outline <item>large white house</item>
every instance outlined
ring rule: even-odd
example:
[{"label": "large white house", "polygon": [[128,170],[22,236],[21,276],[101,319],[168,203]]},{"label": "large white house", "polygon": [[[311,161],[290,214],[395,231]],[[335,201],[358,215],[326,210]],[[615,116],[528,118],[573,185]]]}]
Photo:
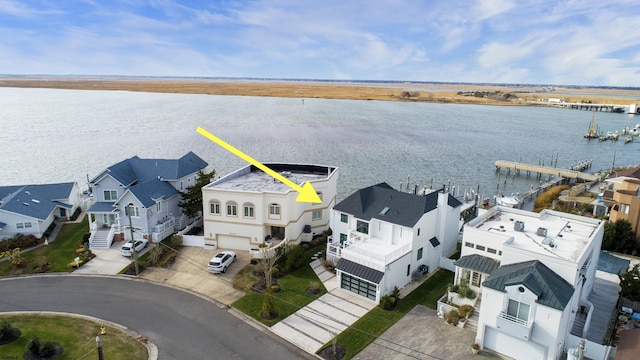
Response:
[{"label": "large white house", "polygon": [[156,242],[171,234],[177,229],[184,227],[189,220],[183,214],[178,204],[181,198],[179,192],[194,184],[199,171],[205,169],[208,164],[194,153],[190,152],[178,159],[142,159],[137,156],[124,160],[105,169],[92,179],[90,183],[93,195],[92,204],[88,210],[91,235],[90,241],[93,248],[109,247],[113,242],[131,238],[130,217],[133,227],[133,238],[144,238]]},{"label": "large white house", "polygon": [[254,166],[248,165],[202,188],[203,200],[204,247],[244,250],[258,249],[260,245],[276,240],[286,240],[290,242],[310,241],[313,235],[321,233],[329,228],[329,211],[335,204],[338,173],[338,167],[306,164],[266,163],[265,165],[299,185],[310,182],[322,200],[320,204],[296,202],[297,192]]},{"label": "large white house", "polygon": [[80,204],[81,192],[76,182],[63,183],[9,186],[0,186],[0,239],[13,237],[18,234],[31,234],[37,237],[41,237],[57,218],[69,220]]},{"label": "large white house", "polygon": [[590,297],[594,284],[603,232],[603,224],[600,220],[548,210],[536,213],[511,208],[495,207],[464,226],[461,257],[456,263],[455,283],[459,284],[464,280],[473,289],[481,294],[480,310],[476,340],[481,346],[518,359],[558,359],[565,350],[575,345],[575,339],[586,338],[594,310]]},{"label": "large white house", "polygon": [[426,265],[431,272],[438,269],[441,255],[447,256],[455,252],[460,221],[460,210],[462,203],[449,194],[442,191],[434,191],[425,195],[406,193],[396,190],[386,183],[381,183],[357,191],[335,206],[331,212],[332,236],[327,245],[327,258],[336,264],[338,286],[378,302],[382,296],[391,293],[395,285],[399,288],[410,282],[413,274],[422,265]]}]

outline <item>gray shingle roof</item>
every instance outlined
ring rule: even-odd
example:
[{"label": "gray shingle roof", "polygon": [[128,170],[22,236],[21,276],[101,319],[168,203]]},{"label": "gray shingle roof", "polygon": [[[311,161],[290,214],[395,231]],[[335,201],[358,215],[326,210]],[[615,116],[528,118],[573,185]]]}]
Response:
[{"label": "gray shingle roof", "polygon": [[166,182],[156,179],[152,179],[150,180],[133,186],[128,189],[142,204],[145,207],[150,207],[154,205],[158,199],[162,198],[167,199],[177,194],[178,192],[173,186]]},{"label": "gray shingle roof", "polygon": [[343,258],[339,260],[336,266],[336,269],[343,272],[348,274],[368,281],[378,285],[384,276],[384,273],[379,271],[351,261]]},{"label": "gray shingle roof", "polygon": [[574,290],[573,286],[538,260],[525,262],[512,264],[501,266],[492,272],[487,280],[483,282],[483,286],[499,291],[505,292],[505,287],[520,284],[526,287],[538,296],[536,303],[560,310],[564,309],[572,297]]},{"label": "gray shingle roof", "polygon": [[[426,195],[417,195],[396,190],[386,183],[381,183],[357,191],[335,206],[335,210],[350,214],[360,219],[367,220],[374,218],[395,224],[409,227],[413,227],[423,215],[437,208],[438,192],[433,192]],[[388,208],[387,212],[382,215],[381,210]]]},{"label": "gray shingle roof", "polygon": [[488,257],[477,254],[473,254],[471,255],[464,256],[455,262],[455,265],[463,268],[486,274],[491,274],[494,270],[498,268],[500,263],[496,260]]},{"label": "gray shingle roof", "polygon": [[75,183],[69,182],[65,183],[44,184],[17,186],[6,186],[0,187],[0,192],[1,200],[0,209],[10,212],[42,220],[46,220],[57,207],[72,208],[70,204],[61,201],[70,197]]},{"label": "gray shingle roof", "polygon": [[[106,172],[123,185],[129,186],[135,183],[142,183],[159,177],[165,180],[176,180],[185,176],[203,169],[209,164],[192,152],[190,152],[178,159],[142,159],[137,156],[124,160],[107,168]],[[96,177],[91,182],[97,181],[105,172],[103,172]]]}]

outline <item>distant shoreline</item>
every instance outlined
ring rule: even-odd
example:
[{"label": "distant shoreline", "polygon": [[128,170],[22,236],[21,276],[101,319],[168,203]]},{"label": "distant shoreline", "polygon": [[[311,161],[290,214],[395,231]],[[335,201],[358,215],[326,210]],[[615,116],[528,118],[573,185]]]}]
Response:
[{"label": "distant shoreline", "polygon": [[[217,78],[177,78],[85,76],[0,76],[0,87],[65,89],[74,90],[100,90],[219,95],[280,97],[291,98],[311,98],[418,102],[516,106],[553,106],[538,100],[558,97],[570,102],[587,101],[625,105],[635,102],[640,102],[640,89],[585,87],[557,87],[557,89],[570,90],[571,95],[560,94],[554,95],[553,87],[526,85],[507,85],[411,82],[387,82],[377,81],[355,82],[318,80],[239,79]],[[630,99],[628,95],[637,96],[638,100]],[[482,96],[483,92],[492,96]]]}]

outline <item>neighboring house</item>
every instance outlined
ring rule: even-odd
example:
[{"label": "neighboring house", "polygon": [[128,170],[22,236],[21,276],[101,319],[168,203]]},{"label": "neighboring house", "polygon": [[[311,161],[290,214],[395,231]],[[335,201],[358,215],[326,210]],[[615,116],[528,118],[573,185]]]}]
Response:
[{"label": "neighboring house", "polygon": [[203,201],[204,247],[215,247],[240,250],[258,249],[263,244],[274,244],[278,239],[296,243],[311,240],[313,235],[321,233],[329,228],[329,211],[335,204],[338,173],[338,167],[304,164],[266,163],[265,165],[297,184],[303,185],[306,181],[310,182],[322,200],[321,204],[295,202],[299,193],[252,165],[248,165],[202,188]]},{"label": "neighboring house", "polygon": [[590,298],[596,276],[596,271],[603,234],[603,222],[595,219],[547,210],[536,213],[511,208],[495,207],[468,223],[464,228],[461,256],[456,263],[455,284],[466,281],[471,288],[479,293],[480,306],[476,340],[481,346],[517,359],[558,359],[567,348],[575,345],[576,339],[586,338],[594,310]]},{"label": "neighboring house", "polygon": [[338,286],[378,302],[381,297],[392,292],[394,286],[400,288],[410,282],[413,274],[422,265],[426,265],[431,272],[438,269],[441,256],[448,256],[455,252],[460,222],[460,211],[462,203],[449,194],[442,191],[434,191],[425,195],[406,193],[396,190],[386,183],[381,183],[357,191],[331,209],[331,221],[332,235],[327,246],[327,258],[336,264]]},{"label": "neighboring house", "polygon": [[0,239],[12,237],[18,234],[32,234],[40,238],[53,223],[55,219],[62,219],[69,220],[80,204],[81,191],[75,182],[66,183],[11,186],[0,186]]},{"label": "neighboring house", "polygon": [[636,241],[640,241],[640,233],[639,229],[640,225],[640,179],[632,178],[625,178],[621,180],[623,181],[615,182],[609,200],[612,204],[609,214],[609,220],[614,223],[618,220],[625,220],[630,223],[635,234]]},{"label": "neighboring house", "polygon": [[172,234],[175,230],[185,227],[189,221],[183,214],[178,204],[181,198],[179,193],[195,183],[198,171],[203,170],[208,164],[192,152],[190,152],[178,159],[142,159],[136,156],[120,162],[105,169],[90,181],[93,203],[87,211],[89,215],[91,236],[90,241],[92,247],[109,247],[113,242],[131,238],[130,218],[133,225],[134,238],[143,238],[157,242]]}]

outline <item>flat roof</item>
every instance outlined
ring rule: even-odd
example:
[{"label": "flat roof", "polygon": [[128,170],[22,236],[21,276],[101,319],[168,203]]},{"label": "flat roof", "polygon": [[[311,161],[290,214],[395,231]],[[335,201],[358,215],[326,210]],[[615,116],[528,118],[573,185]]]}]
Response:
[{"label": "flat roof", "polygon": [[[485,217],[480,218],[476,221],[472,221],[469,226],[491,233],[497,234],[510,246],[522,249],[530,252],[554,256],[576,262],[591,242],[601,221],[569,214],[546,210],[540,213],[534,213],[521,210],[498,207],[493,211],[488,212]],[[520,223],[524,226],[523,231],[516,230]],[[513,238],[513,242],[509,242],[508,238]]]},{"label": "flat roof", "polygon": [[[216,189],[240,191],[253,192],[272,192],[285,194],[292,190],[291,188],[252,165],[248,165],[206,186],[205,189]],[[291,181],[301,186],[307,181],[324,180],[328,178],[338,168],[329,166],[301,164],[264,163],[266,166],[287,178]]]}]

